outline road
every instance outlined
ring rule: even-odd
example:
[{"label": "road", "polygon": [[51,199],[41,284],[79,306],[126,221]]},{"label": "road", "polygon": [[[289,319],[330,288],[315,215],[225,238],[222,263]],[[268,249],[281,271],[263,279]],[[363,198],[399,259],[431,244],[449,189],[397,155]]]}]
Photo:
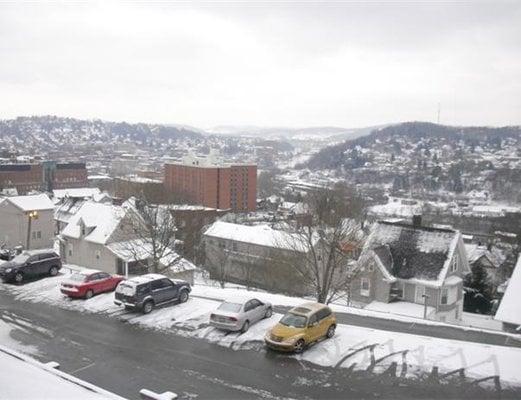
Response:
[{"label": "road", "polygon": [[[138,399],[138,390],[145,388],[160,392],[169,390],[178,393],[182,399],[244,399],[375,398],[400,398],[495,397],[496,394],[477,387],[458,383],[432,384],[424,380],[408,380],[342,368],[336,369],[320,367],[302,362],[292,357],[267,351],[259,344],[258,350],[234,350],[200,340],[147,329],[125,323],[117,319],[95,314],[87,314],[60,309],[44,303],[29,303],[16,300],[8,293],[0,292],[0,319],[13,325],[20,324],[20,329],[11,330],[11,337],[23,344],[35,346],[39,351],[37,357],[42,361],[58,361],[63,370],[85,380],[130,399]],[[520,393],[502,392],[503,397],[514,397]]]}]

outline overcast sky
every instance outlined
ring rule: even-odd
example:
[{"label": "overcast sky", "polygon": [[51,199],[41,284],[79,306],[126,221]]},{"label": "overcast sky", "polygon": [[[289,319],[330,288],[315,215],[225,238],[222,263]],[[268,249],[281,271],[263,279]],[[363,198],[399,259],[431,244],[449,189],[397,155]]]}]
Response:
[{"label": "overcast sky", "polygon": [[333,126],[356,127],[410,120],[437,121],[437,104],[441,102],[441,123],[464,125],[498,125],[521,124],[521,1],[420,2],[404,1],[399,2],[263,3],[216,3],[131,2],[17,3],[0,1],[0,118],[43,114],[135,122],[181,123],[206,128],[218,125],[309,126]]}]

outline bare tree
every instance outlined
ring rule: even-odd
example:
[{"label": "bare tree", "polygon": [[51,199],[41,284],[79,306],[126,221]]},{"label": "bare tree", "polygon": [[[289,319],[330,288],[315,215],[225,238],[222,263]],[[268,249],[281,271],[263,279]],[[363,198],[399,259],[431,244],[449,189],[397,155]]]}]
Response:
[{"label": "bare tree", "polygon": [[221,288],[224,288],[227,281],[228,275],[230,252],[230,250],[226,248],[226,244],[222,243],[217,239],[209,239],[217,242],[216,244],[210,243],[205,243],[205,263],[207,267],[211,273],[211,277],[219,282]]},{"label": "bare tree", "polygon": [[175,221],[170,211],[168,206],[151,204],[142,199],[136,199],[132,202],[134,206],[129,206],[122,224],[122,228],[123,234],[126,240],[122,241],[125,251],[131,255],[131,258],[141,265],[148,268],[151,272],[158,273],[164,272],[176,264],[180,258],[175,249],[175,234],[176,230]]},{"label": "bare tree", "polygon": [[314,295],[317,301],[321,303],[329,303],[343,296],[348,290],[355,273],[349,267],[349,261],[356,258],[360,244],[360,223],[363,213],[363,204],[358,194],[344,186],[338,186],[309,194],[304,200],[309,209],[310,217],[306,219],[306,223],[286,225],[279,241],[279,246],[290,250],[290,256],[284,257],[283,264],[292,269],[301,283],[307,287]]}]

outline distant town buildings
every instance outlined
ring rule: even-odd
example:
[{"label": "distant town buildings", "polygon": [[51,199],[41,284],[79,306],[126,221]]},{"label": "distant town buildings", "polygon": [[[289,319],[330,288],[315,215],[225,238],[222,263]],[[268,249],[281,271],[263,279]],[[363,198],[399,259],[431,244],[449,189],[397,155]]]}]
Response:
[{"label": "distant town buildings", "polygon": [[20,196],[32,191],[50,191],[57,189],[83,187],[87,186],[87,171],[85,163],[58,163],[51,161],[47,161],[40,163],[0,164],[0,189],[15,189]]},{"label": "distant town buildings", "polygon": [[257,168],[256,164],[226,164],[211,154],[206,158],[189,156],[180,163],[173,163],[165,164],[165,172],[164,184],[166,190],[186,201],[207,207],[221,209],[230,209],[237,212],[255,211],[256,207]]}]

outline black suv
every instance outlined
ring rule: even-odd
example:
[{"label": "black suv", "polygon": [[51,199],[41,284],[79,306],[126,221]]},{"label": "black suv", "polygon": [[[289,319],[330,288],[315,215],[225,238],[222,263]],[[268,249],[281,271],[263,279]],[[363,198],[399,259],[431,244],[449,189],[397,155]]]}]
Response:
[{"label": "black suv", "polygon": [[20,283],[27,279],[44,276],[56,276],[62,267],[60,256],[53,251],[36,250],[32,251],[26,251],[16,256],[10,261],[0,265],[0,277],[3,282],[13,282]]},{"label": "black suv", "polygon": [[123,281],[116,287],[114,304],[118,305],[122,305],[129,309],[139,309],[145,314],[150,313],[155,306],[177,301],[182,303],[187,301],[191,290],[190,284],[182,280],[171,279],[163,275],[157,274],[147,274]]}]

